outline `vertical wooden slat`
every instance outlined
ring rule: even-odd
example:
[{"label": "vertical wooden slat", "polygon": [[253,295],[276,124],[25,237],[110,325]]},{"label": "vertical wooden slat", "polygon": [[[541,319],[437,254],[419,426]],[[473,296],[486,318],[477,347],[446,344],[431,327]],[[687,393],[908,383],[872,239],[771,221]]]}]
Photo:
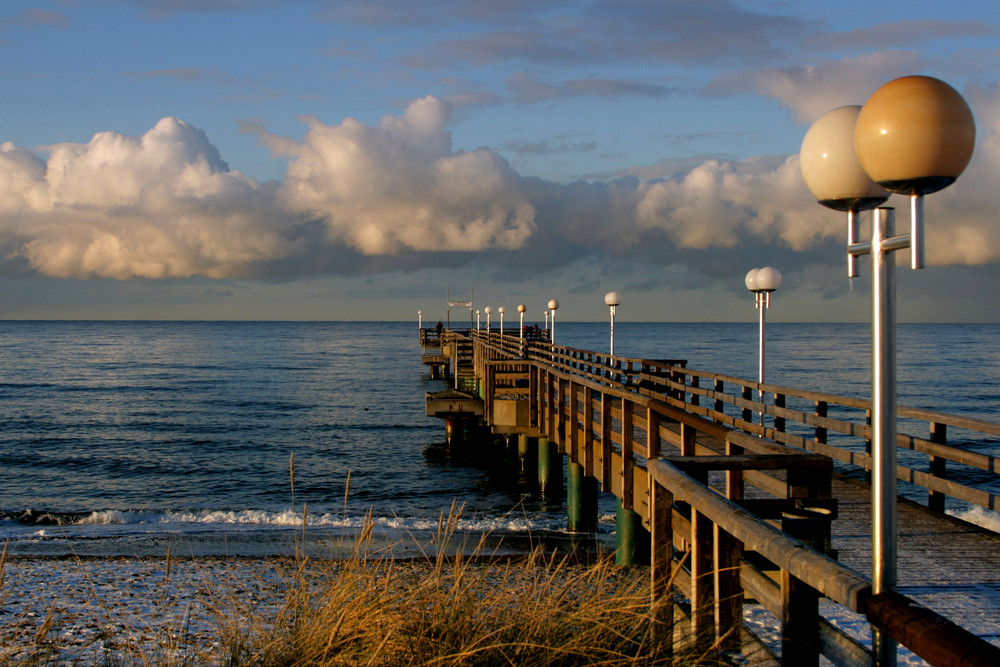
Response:
[{"label": "vertical wooden slat", "polygon": [[[930,425],[930,441],[935,443],[946,444],[947,440],[947,424],[932,422]],[[934,456],[929,456],[929,473],[934,476],[943,479],[946,477],[946,459]],[[928,507],[935,512],[945,513],[945,505],[946,495],[940,492],[931,490],[928,495]]]},{"label": "vertical wooden slat", "polygon": [[819,598],[818,593],[806,584],[783,569],[781,575],[782,617],[781,637],[782,651],[782,664],[809,667],[819,664],[820,651],[818,628]]},{"label": "vertical wooden slat", "polygon": [[558,383],[558,390],[556,418],[556,428],[557,432],[556,439],[558,450],[562,453],[567,453],[568,451],[567,427],[568,429],[567,400],[569,380],[565,378],[559,378]]},{"label": "vertical wooden slat", "polygon": [[742,556],[742,544],[731,535],[715,525],[715,564],[716,568],[715,595],[718,612],[718,626],[717,631],[720,642],[719,648],[724,651],[738,651],[743,623],[742,609],[743,605],[743,591],[740,582],[740,563]]},{"label": "vertical wooden slat", "polygon": [[651,550],[651,600],[654,640],[670,649],[668,654],[672,654],[674,615],[673,597],[670,584],[673,568],[673,535],[672,516],[673,494],[654,480],[650,474],[649,479]]},{"label": "vertical wooden slat", "polygon": [[[822,417],[827,417],[828,413],[828,403],[825,401],[815,401],[815,415]],[[827,429],[824,427],[815,427],[815,440],[819,443],[827,443]]]},{"label": "vertical wooden slat", "polygon": [[690,561],[691,581],[691,628],[693,640],[699,651],[706,650],[715,643],[715,588],[713,558],[714,554],[714,526],[710,519],[692,508],[691,513],[691,557]]},{"label": "vertical wooden slat", "polygon": [[538,368],[533,364],[529,364],[528,368],[529,372],[529,425],[533,427],[537,428],[539,423],[538,419],[539,415],[538,408],[539,408],[538,393]]},{"label": "vertical wooden slat", "polygon": [[573,381],[567,383],[569,406],[568,404],[567,425],[568,430],[567,439],[567,450],[571,462],[581,464],[583,462],[579,446],[578,409],[578,392],[579,388]]},{"label": "vertical wooden slat", "polygon": [[[753,410],[745,407],[742,411],[742,420],[745,422],[753,422]],[[747,401],[752,400],[752,388],[748,386],[742,386],[742,398]]]},{"label": "vertical wooden slat", "polygon": [[647,457],[651,459],[659,457],[661,451],[660,428],[660,414],[650,408],[647,408],[646,412],[647,432]]},{"label": "vertical wooden slat", "polygon": [[622,399],[622,445],[623,467],[623,484],[622,499],[625,509],[634,510],[634,466],[635,468],[633,429],[633,404],[630,400]]},{"label": "vertical wooden slat", "polygon": [[[774,416],[774,429],[779,432],[784,432],[786,427],[785,422],[785,418]],[[786,404],[786,395],[778,393],[775,396],[774,403],[775,407],[785,408]]]},{"label": "vertical wooden slat", "polygon": [[[717,379],[714,384],[714,389],[718,396],[724,393],[724,381]],[[720,399],[716,399],[714,409],[716,413],[724,414],[725,405],[724,401]]]},{"label": "vertical wooden slat", "polygon": [[583,439],[584,471],[585,476],[590,477],[594,477],[595,466],[594,437],[594,411],[593,407],[594,393],[592,387],[586,386],[584,389],[584,411],[583,415],[584,433]]},{"label": "vertical wooden slat", "polygon": [[606,393],[602,393],[601,398],[601,427],[602,477],[602,489],[609,493],[612,489],[611,440],[611,420],[612,398]]},{"label": "vertical wooden slat", "polygon": [[[744,479],[743,470],[736,469],[726,470],[726,497],[732,500],[742,500],[744,497]],[[727,441],[725,444],[725,455],[732,456],[740,455],[744,453],[744,448]]]}]

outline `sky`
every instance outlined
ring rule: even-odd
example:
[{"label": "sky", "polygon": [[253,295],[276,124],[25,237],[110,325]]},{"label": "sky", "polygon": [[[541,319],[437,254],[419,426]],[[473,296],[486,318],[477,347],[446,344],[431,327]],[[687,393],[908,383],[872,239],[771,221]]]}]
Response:
[{"label": "sky", "polygon": [[[547,300],[558,299],[560,321],[607,319],[606,292],[619,291],[618,321],[757,321],[744,277],[749,269],[774,265],[784,276],[767,315],[770,321],[869,321],[872,275],[866,258],[853,284],[847,279],[845,215],[818,205],[801,178],[797,152],[810,123],[837,106],[863,103],[879,86],[900,76],[920,73],[945,80],[965,96],[976,118],[977,142],[972,162],[954,185],[926,198],[927,268],[915,272],[899,259],[897,295],[899,322],[1000,322],[1000,169],[1000,5],[993,0],[879,2],[672,0],[523,1],[404,0],[4,0],[0,10],[0,319],[386,320],[445,319],[448,299],[473,300],[476,308],[527,305],[527,320],[542,320]],[[898,225],[908,223],[908,202],[894,195]]]}]

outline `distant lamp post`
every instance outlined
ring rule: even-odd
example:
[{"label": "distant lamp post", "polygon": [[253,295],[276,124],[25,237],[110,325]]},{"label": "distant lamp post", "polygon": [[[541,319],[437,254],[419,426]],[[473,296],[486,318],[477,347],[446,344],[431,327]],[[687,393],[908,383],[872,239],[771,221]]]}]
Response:
[{"label": "distant lamp post", "polygon": [[517,305],[517,309],[520,315],[520,339],[523,343],[524,337],[524,314],[526,310],[526,305],[522,304]]},{"label": "distant lamp post", "polygon": [[480,322],[481,312],[478,308],[476,311],[476,327],[477,331],[481,329]]},{"label": "distant lamp post", "polygon": [[545,320],[545,329],[548,330],[549,328],[549,311],[547,308],[544,312]]},{"label": "distant lamp post", "polygon": [[490,323],[491,319],[492,308],[488,306],[483,309],[487,317],[487,332],[491,334],[491,325]]},{"label": "distant lamp post", "polygon": [[422,329],[422,311],[418,309],[418,329]]},{"label": "distant lamp post", "polygon": [[555,299],[551,299],[548,303],[548,308],[551,313],[551,320],[550,343],[555,344],[555,325],[556,311],[559,307],[559,302]]},{"label": "distant lamp post", "polygon": [[614,334],[615,326],[616,307],[622,303],[621,295],[617,292],[613,291],[605,295],[605,302],[610,308],[610,356],[614,356],[615,352],[615,338]]},{"label": "distant lamp post", "polygon": [[[780,287],[782,279],[780,272],[774,267],[754,268],[746,274],[745,281],[746,286],[755,296],[755,306],[759,312],[759,329],[758,384],[763,385],[765,374],[765,312],[769,307],[769,294]],[[758,395],[762,408],[760,414],[760,424],[764,427],[764,394],[763,389],[759,387]]]},{"label": "distant lamp post", "polygon": [[504,317],[505,309],[502,305],[497,309],[500,316],[500,334],[503,335],[504,327]]},{"label": "distant lamp post", "polygon": [[[895,235],[894,208],[879,208],[874,212],[871,242],[857,242],[857,221],[848,217],[848,276],[856,276],[856,256],[872,255],[872,581],[874,594],[894,592],[897,586],[896,452],[895,265],[894,251],[910,247],[912,270],[924,267],[924,235],[923,196],[953,184],[971,160],[975,141],[975,125],[972,113],[962,96],[945,82],[926,76],[910,76],[892,80],[878,89],[854,115],[853,127],[838,108],[818,119],[803,140],[799,158],[805,182],[822,205],[850,212],[878,207],[871,194],[878,187],[910,196],[911,209],[910,234]],[[873,627],[873,654],[876,665],[896,665],[896,643]],[[832,188],[845,177],[840,171],[855,176],[854,188]],[[826,159],[826,150],[845,156],[839,162]],[[839,125],[831,119],[839,110],[845,117]]]}]

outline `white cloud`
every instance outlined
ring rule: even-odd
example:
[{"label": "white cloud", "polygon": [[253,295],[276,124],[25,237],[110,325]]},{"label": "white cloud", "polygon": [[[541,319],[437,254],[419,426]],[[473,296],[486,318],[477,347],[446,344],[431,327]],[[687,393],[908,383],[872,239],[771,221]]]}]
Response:
[{"label": "white cloud", "polygon": [[293,158],[280,194],[287,210],[323,219],[331,241],[343,241],[364,254],[390,254],[404,250],[429,251],[476,251],[491,248],[511,249],[520,247],[533,231],[535,210],[520,187],[520,179],[496,153],[485,148],[470,152],[453,152],[446,126],[451,107],[439,98],[427,97],[413,102],[400,117],[387,116],[374,128],[349,119],[337,126],[328,126],[309,118],[310,128],[301,145],[258,132],[264,142]]},{"label": "white cloud", "polygon": [[[47,147],[48,159],[8,143],[0,149],[0,268],[22,271],[25,265],[45,276],[83,278],[248,277],[332,272],[388,271],[472,260],[474,253],[489,253],[490,261],[533,270],[599,253],[634,254],[646,261],[686,264],[699,272],[706,252],[742,258],[748,248],[806,251],[844,234],[843,216],[816,205],[802,182],[796,156],[762,157],[738,161],[710,159],[666,179],[560,184],[520,177],[494,150],[454,151],[448,129],[450,106],[438,98],[415,100],[403,113],[370,126],[348,118],[336,126],[307,118],[308,131],[301,140],[275,136],[256,126],[245,126],[274,151],[290,158],[287,175],[281,183],[260,184],[229,168],[205,134],[182,121],[166,117],[139,138],[104,131],[85,144],[60,144]],[[933,264],[976,264],[1000,261],[1000,225],[996,225],[993,176],[1000,168],[1000,92],[995,88],[967,91],[981,127],[978,154],[959,183],[927,199],[928,261]],[[796,99],[792,78],[782,99]],[[816,83],[809,77],[799,84],[807,91]],[[903,201],[898,219],[907,217]]]}]

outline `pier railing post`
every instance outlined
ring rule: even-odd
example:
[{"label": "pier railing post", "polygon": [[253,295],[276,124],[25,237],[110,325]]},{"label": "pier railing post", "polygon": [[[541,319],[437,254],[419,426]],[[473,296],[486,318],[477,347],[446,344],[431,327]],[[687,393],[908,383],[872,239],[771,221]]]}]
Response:
[{"label": "pier railing post", "polygon": [[[825,401],[815,401],[815,414],[819,417],[827,417],[828,413],[828,403]],[[827,428],[817,426],[815,429],[815,440],[819,443],[827,443]]]},{"label": "pier railing post", "polygon": [[[947,474],[946,469],[947,459],[931,455],[929,458],[929,474],[936,478],[945,479]],[[928,494],[928,508],[936,512],[941,513],[945,513],[945,506],[946,494],[931,489]],[[946,444],[947,440],[947,425],[942,423],[930,422],[930,441],[939,444]]]},{"label": "pier railing post", "polygon": [[[776,414],[774,417],[774,430],[778,432],[784,432],[786,428],[785,419],[784,417],[780,417]],[[774,406],[776,409],[786,407],[786,395],[783,393],[776,393],[774,399]]]},{"label": "pier railing post", "polygon": [[690,573],[691,577],[691,632],[694,643],[699,652],[707,651],[716,642],[715,607],[715,566],[714,523],[703,514],[692,508],[690,513],[691,539]]},{"label": "pier railing post", "polygon": [[673,577],[673,494],[653,479],[651,474],[649,480],[651,549],[651,600],[654,641],[671,649],[672,654],[674,627],[674,606],[671,582]]},{"label": "pier railing post", "polygon": [[820,648],[818,628],[819,608],[819,594],[807,584],[794,576],[782,568],[781,573],[782,617],[781,630],[782,664],[808,667],[819,664]]},{"label": "pier railing post", "polygon": [[720,644],[719,648],[723,651],[734,651],[739,649],[741,642],[741,633],[743,625],[743,605],[744,597],[740,579],[740,573],[742,554],[742,544],[726,531],[715,524],[714,529],[714,558],[716,569],[716,603],[718,607],[718,626],[717,631]]}]

